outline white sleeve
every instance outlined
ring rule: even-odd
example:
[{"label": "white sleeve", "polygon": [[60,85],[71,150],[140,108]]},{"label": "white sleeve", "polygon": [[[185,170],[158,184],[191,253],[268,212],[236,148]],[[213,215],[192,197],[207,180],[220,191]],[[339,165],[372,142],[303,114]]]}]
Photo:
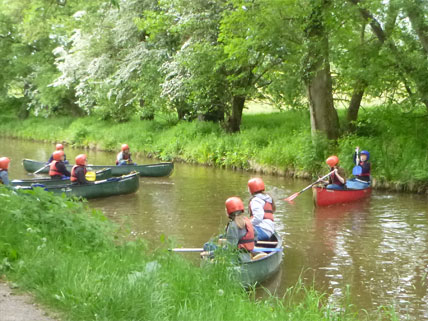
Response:
[{"label": "white sleeve", "polygon": [[252,212],[253,216],[251,220],[251,221],[253,224],[254,225],[258,225],[263,221],[264,213],[264,209],[263,209],[265,202],[262,200],[256,197],[251,200],[250,205]]}]

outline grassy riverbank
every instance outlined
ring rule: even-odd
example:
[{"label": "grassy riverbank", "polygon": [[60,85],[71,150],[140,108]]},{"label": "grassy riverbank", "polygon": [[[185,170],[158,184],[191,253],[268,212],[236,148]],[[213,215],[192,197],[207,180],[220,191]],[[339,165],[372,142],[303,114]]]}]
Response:
[{"label": "grassy riverbank", "polygon": [[[266,320],[357,320],[362,316],[352,311],[352,306],[344,302],[342,307],[335,307],[328,303],[328,297],[298,284],[281,299],[273,296],[260,300],[254,299],[252,293],[244,291],[232,277],[227,263],[200,267],[194,266],[179,255],[167,251],[168,242],[161,243],[155,248],[142,240],[123,240],[115,226],[108,222],[100,212],[88,208],[82,203],[55,196],[38,189],[31,191],[12,191],[0,186],[0,204],[2,211],[0,218],[0,273],[21,290],[31,292],[40,303],[66,320]],[[388,317],[394,319],[393,313],[386,310],[364,318],[372,320]]]},{"label": "grassy riverbank", "polygon": [[326,171],[324,161],[330,154],[337,154],[349,174],[353,168],[352,157],[355,146],[370,150],[375,186],[417,192],[426,192],[428,185],[428,150],[427,146],[428,134],[426,110],[415,110],[406,113],[398,108],[387,108],[379,107],[361,110],[356,132],[351,135],[345,135],[336,143],[320,140],[316,149],[312,143],[310,132],[309,115],[307,111],[289,111],[278,113],[244,115],[240,134],[225,134],[219,125],[206,122],[176,122],[172,117],[159,116],[153,121],[134,120],[126,123],[119,124],[90,117],[75,119],[65,117],[53,119],[32,118],[22,121],[6,116],[0,117],[0,132],[4,135],[27,139],[34,139],[52,142],[62,141],[73,145],[117,151],[122,143],[128,143],[134,153],[138,152],[165,160],[182,160],[186,162],[245,169],[298,177],[314,176]]}]

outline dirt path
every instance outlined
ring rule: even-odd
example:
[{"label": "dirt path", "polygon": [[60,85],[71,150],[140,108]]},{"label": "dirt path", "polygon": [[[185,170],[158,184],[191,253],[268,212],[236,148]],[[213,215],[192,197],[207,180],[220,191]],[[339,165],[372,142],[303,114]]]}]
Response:
[{"label": "dirt path", "polygon": [[45,315],[47,314],[39,309],[36,304],[32,303],[35,301],[28,295],[15,295],[8,285],[4,283],[0,282],[0,320],[3,321],[56,321]]}]

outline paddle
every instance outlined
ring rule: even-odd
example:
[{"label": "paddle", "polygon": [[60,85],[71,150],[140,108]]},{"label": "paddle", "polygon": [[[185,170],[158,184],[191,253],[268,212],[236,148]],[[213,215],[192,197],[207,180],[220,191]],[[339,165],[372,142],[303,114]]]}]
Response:
[{"label": "paddle", "polygon": [[318,180],[311,184],[306,187],[300,191],[295,193],[288,197],[284,199],[284,200],[289,202],[293,200],[299,195],[314,185],[327,177],[333,173],[335,171],[331,171],[331,172],[320,178]]},{"label": "paddle", "polygon": [[354,176],[358,176],[362,174],[362,167],[358,165],[354,167],[352,171],[352,173]]},{"label": "paddle", "polygon": [[[169,249],[169,251],[176,252],[202,252],[205,250],[202,248],[172,248],[174,249]],[[256,247],[251,251],[254,252],[277,252],[282,251],[282,248],[266,248]]]},{"label": "paddle", "polygon": [[45,169],[46,167],[50,166],[50,163],[47,164],[33,173],[33,174],[37,174],[41,171]]}]

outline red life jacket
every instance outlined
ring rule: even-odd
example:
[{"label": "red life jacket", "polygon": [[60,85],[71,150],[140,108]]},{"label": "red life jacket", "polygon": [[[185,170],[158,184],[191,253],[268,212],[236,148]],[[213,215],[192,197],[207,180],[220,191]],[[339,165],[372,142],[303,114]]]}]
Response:
[{"label": "red life jacket", "polygon": [[246,217],[244,217],[245,221],[245,227],[247,231],[246,235],[241,238],[238,242],[238,249],[244,249],[248,251],[252,251],[253,250],[255,246],[254,233],[254,229],[252,224],[250,220]]},{"label": "red life jacket", "polygon": [[49,176],[63,176],[63,174],[57,170],[56,165],[59,162],[55,160],[53,160],[50,165]]},{"label": "red life jacket", "polygon": [[86,167],[79,165],[74,165],[72,168],[71,172],[70,181],[73,182],[77,182],[78,180],[77,176],[75,174],[75,169],[78,167],[84,167],[84,171],[85,175],[87,171],[86,168]]},{"label": "red life jacket", "polygon": [[360,165],[362,169],[362,173],[359,175],[357,176],[370,176],[370,171],[371,167],[370,163],[362,162],[362,161],[358,164]]},{"label": "red life jacket", "polygon": [[[264,210],[264,214],[263,219],[269,219],[273,221],[274,221],[273,208],[273,207],[272,203],[266,202],[268,201],[263,200],[265,203],[263,208]],[[254,195],[256,196],[251,197],[249,201],[249,210],[250,216],[253,216],[251,206],[251,200],[258,196]]]}]

